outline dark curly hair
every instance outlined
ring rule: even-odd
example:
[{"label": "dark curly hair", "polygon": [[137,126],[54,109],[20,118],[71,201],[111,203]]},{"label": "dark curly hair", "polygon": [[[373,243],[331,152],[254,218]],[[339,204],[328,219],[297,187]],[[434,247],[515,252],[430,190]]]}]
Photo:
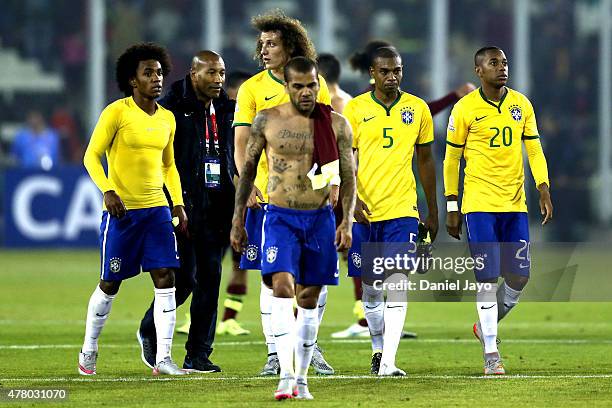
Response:
[{"label": "dark curly hair", "polygon": [[[300,56],[315,60],[317,57],[314,45],[309,38],[306,30],[299,20],[286,16],[279,8],[268,14],[256,16],[252,18],[252,24],[260,33],[264,32],[277,31],[279,32],[284,49],[289,53],[289,58]],[[253,58],[258,61],[260,65],[264,65],[261,57],[262,43],[258,35],[256,51]]]},{"label": "dark curly hair", "polygon": [[129,82],[130,79],[136,76],[137,69],[140,61],[153,60],[158,61],[161,65],[163,75],[166,76],[170,73],[172,67],[169,55],[165,48],[155,43],[138,43],[125,50],[123,54],[118,57],[116,64],[116,79],[119,89],[126,96],[131,96],[133,93],[133,89]]}]

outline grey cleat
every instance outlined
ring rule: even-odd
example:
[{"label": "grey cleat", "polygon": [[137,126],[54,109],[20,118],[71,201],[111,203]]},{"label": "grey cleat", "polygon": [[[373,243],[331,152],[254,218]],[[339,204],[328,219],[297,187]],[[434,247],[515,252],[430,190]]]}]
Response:
[{"label": "grey cleat", "polygon": [[291,376],[286,376],[280,380],[276,391],[274,395],[275,399],[278,400],[291,399],[297,395],[297,388],[295,384],[295,379]]},{"label": "grey cleat", "polygon": [[485,354],[484,375],[505,375],[505,370],[499,353],[491,353],[486,355]]},{"label": "grey cleat", "polygon": [[186,375],[187,372],[179,368],[176,363],[172,361],[171,357],[166,357],[165,359],[155,365],[152,373],[154,376],[163,375],[176,375],[174,376],[182,375]]},{"label": "grey cleat", "polygon": [[88,353],[79,352],[79,362],[78,371],[80,375],[85,375],[87,376],[92,375],[96,375],[96,365],[98,354],[96,351]]},{"label": "grey cleat", "polygon": [[316,343],[313,353],[312,359],[310,364],[318,375],[333,375],[335,371],[331,366],[327,363],[322,354],[322,349]]},{"label": "grey cleat", "polygon": [[303,380],[302,379],[298,379],[296,386],[297,390],[297,395],[294,397],[297,399],[309,400],[313,400],[314,398],[310,392],[309,391],[307,383]]},{"label": "grey cleat", "polygon": [[280,365],[277,354],[275,353],[270,355],[269,354],[267,361],[259,375],[262,376],[274,376],[280,374]]},{"label": "grey cleat", "polygon": [[378,373],[379,376],[405,376],[406,374],[403,370],[393,365],[387,365],[386,363],[382,363]]}]

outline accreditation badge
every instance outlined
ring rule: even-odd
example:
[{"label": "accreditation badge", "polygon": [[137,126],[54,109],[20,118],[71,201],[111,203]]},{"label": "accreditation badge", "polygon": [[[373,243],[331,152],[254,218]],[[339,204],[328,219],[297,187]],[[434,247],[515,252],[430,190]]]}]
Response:
[{"label": "accreditation badge", "polygon": [[221,187],[221,161],[219,157],[212,157],[208,156],[204,158],[204,174],[205,188],[210,189],[219,190]]}]

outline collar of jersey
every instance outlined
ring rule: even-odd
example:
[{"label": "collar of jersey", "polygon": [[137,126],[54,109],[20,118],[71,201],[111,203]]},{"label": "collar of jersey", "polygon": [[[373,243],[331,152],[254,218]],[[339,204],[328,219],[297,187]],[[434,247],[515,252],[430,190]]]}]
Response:
[{"label": "collar of jersey", "polygon": [[398,96],[389,107],[388,107],[378,99],[375,95],[373,89],[370,93],[373,100],[378,104],[384,108],[387,114],[388,117],[390,114],[391,109],[399,102],[403,94],[402,90],[397,90],[399,91]]},{"label": "collar of jersey", "polygon": [[508,88],[504,86],[504,87],[506,91],[502,97],[501,98],[498,105],[497,105],[487,98],[482,89],[482,87],[479,88],[479,91],[480,95],[485,102],[491,105],[497,109],[500,114],[501,112],[501,106],[509,92]]},{"label": "collar of jersey", "polygon": [[284,85],[284,82],[275,76],[274,75],[270,69],[267,70],[271,78],[275,81],[282,85]]}]

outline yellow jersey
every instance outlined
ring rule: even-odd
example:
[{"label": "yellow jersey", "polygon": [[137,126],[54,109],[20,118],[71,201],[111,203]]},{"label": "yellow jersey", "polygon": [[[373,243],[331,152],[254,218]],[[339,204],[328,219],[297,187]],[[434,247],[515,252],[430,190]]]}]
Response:
[{"label": "yellow jersey", "polygon": [[[285,91],[285,86],[282,80],[274,76],[271,70],[265,70],[256,74],[244,82],[240,87],[238,91],[233,126],[251,126],[254,118],[259,111],[290,102],[289,96]],[[255,182],[255,186],[261,191],[264,197],[264,202],[268,202],[267,186],[268,182],[268,165],[265,150],[264,150],[259,160]],[[320,74],[318,77],[320,86],[317,101],[329,105],[331,104],[331,97],[326,82]]]},{"label": "yellow jersey", "polygon": [[367,92],[356,97],[347,103],[343,113],[351,125],[353,132],[353,148],[358,149],[357,193],[359,197],[368,207],[371,213],[368,219],[373,222],[405,217],[418,217],[416,183],[412,168],[412,159],[416,145],[427,145],[433,143],[434,137],[432,116],[426,103],[422,99],[400,90],[400,94],[389,108],[377,99],[373,92]]},{"label": "yellow jersey", "polygon": [[[537,185],[549,182],[546,164],[541,148],[534,110],[529,100],[519,92],[506,87],[506,92],[499,102],[490,101],[480,88],[470,93],[457,102],[452,111],[447,128],[447,149],[445,161],[445,196],[458,195],[458,160],[462,153],[466,163],[461,212],[527,212],[524,185],[524,173],[522,147],[523,141],[527,148],[531,168]],[[458,155],[455,161],[453,155]]]},{"label": "yellow jersey", "polygon": [[[102,112],[94,130],[84,156],[84,164],[93,181],[102,192],[114,190],[119,196],[128,210],[170,205],[163,191],[164,184],[166,184],[174,205],[183,205],[182,193],[179,175],[175,165],[173,143],[176,126],[174,114],[157,103],[157,111],[152,116],[143,111],[130,96],[116,101],[107,106]],[[100,159],[105,153],[108,165],[108,176],[106,175]]]}]

